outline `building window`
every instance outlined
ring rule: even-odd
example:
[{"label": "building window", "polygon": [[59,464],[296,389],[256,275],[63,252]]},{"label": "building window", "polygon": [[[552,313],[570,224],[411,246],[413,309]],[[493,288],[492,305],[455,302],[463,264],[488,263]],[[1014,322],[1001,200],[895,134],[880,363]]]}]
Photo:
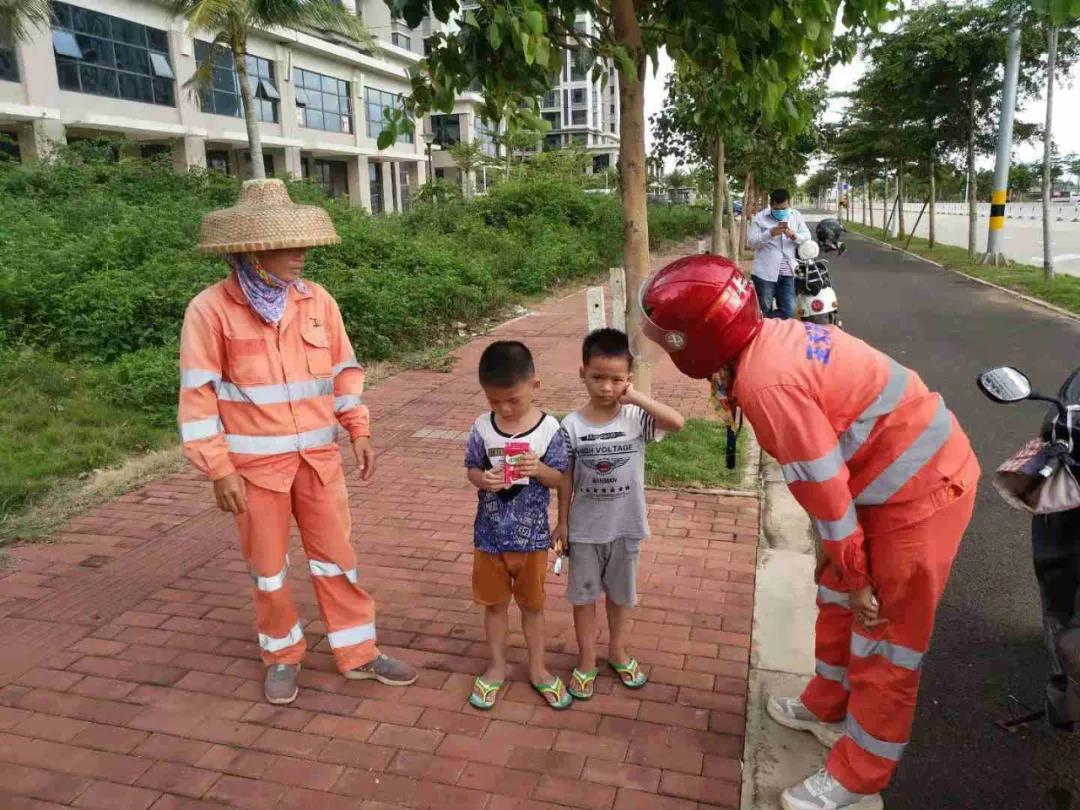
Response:
[{"label": "building window", "polygon": [[543,151],[551,151],[560,149],[562,145],[562,136],[559,134],[552,134],[550,133],[545,135],[543,143]]},{"label": "building window", "polygon": [[15,82],[19,81],[18,63],[14,44],[9,32],[0,26],[0,80],[12,81]]},{"label": "building window", "polygon": [[402,33],[394,32],[391,36],[392,45],[411,51],[412,47],[411,38],[410,36]]},{"label": "building window", "polygon": [[208,171],[215,171],[227,176],[231,176],[231,169],[228,151],[222,150],[207,150],[206,155],[206,163]]},{"label": "building window", "polygon": [[579,88],[571,90],[571,101],[574,106],[583,106],[587,105],[587,91],[583,88]]},{"label": "building window", "polygon": [[328,198],[338,198],[347,195],[347,173],[346,164],[340,161],[316,159],[311,161],[311,173],[308,178],[319,185]]},{"label": "building window", "polygon": [[20,162],[21,158],[21,151],[19,146],[17,133],[4,131],[0,131],[0,164],[9,161]]},{"label": "building window", "polygon": [[402,210],[403,211],[409,210],[411,203],[412,192],[410,186],[410,174],[408,166],[404,163],[400,163],[399,167],[398,184],[399,182]]},{"label": "building window", "polygon": [[571,124],[574,126],[588,126],[588,109],[575,109],[572,111]]},{"label": "building window", "polygon": [[294,67],[293,80],[296,99],[297,122],[299,126],[308,128],[348,134],[353,132],[352,117],[352,107],[349,83],[341,79]]},{"label": "building window", "polygon": [[[378,138],[385,128],[387,123],[384,113],[389,110],[403,110],[403,98],[401,94],[393,93],[370,87],[365,87],[365,97],[367,120],[367,135],[371,138]],[[406,132],[401,132],[398,137],[398,143],[411,143],[411,136]]]},{"label": "building window", "polygon": [[574,145],[588,145],[588,138],[587,134],[583,133],[573,133],[571,143]]},{"label": "building window", "polygon": [[556,89],[545,94],[543,101],[543,108],[552,108],[556,109],[560,106],[559,99],[559,95]]},{"label": "building window", "polygon": [[166,32],[116,17],[62,3],[53,3],[54,24],[52,39],[60,88],[65,90],[166,106],[175,106],[175,75],[171,66]]},{"label": "building window", "polygon": [[494,157],[498,155],[498,148],[496,140],[497,130],[493,128],[479,116],[474,118],[474,138],[476,142],[480,144],[481,150],[483,154],[489,157]]},{"label": "building window", "polygon": [[383,194],[381,172],[381,164],[374,162],[369,162],[368,166],[369,182],[370,205],[372,214],[378,214],[384,212]]},{"label": "building window", "polygon": [[144,160],[160,160],[169,158],[171,155],[171,150],[169,146],[164,144],[148,144],[140,147],[140,157]]},{"label": "building window", "polygon": [[[236,117],[243,115],[239,81],[235,68],[234,54],[228,49],[217,47],[212,54],[212,76],[211,87],[200,89],[200,109],[205,113]],[[275,82],[273,62],[258,56],[247,54],[246,62],[253,99],[254,112],[257,120],[268,123],[277,123],[280,95]],[[195,55],[197,63],[201,65],[210,57],[210,44],[203,41],[195,41]]]},{"label": "building window", "polygon": [[609,124],[609,131],[612,133],[616,133],[617,129],[617,122],[612,120]]},{"label": "building window", "polygon": [[600,154],[593,157],[593,169],[594,173],[601,173],[609,169],[611,156],[610,154]]},{"label": "building window", "polygon": [[460,115],[431,115],[432,132],[434,136],[434,142],[445,148],[459,144],[461,139]]},{"label": "building window", "polygon": [[588,77],[588,72],[592,65],[592,55],[588,49],[578,47],[571,49],[570,77],[572,81],[585,81]]},{"label": "building window", "polygon": [[551,130],[558,130],[562,128],[561,117],[560,112],[546,112],[541,114],[545,121],[549,123]]}]

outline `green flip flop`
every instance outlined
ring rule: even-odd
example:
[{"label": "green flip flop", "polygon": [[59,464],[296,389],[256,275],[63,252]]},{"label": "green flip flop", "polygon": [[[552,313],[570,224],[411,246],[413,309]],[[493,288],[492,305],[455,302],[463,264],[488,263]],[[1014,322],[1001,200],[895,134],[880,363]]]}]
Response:
[{"label": "green flip flop", "polygon": [[498,693],[503,685],[502,682],[487,683],[482,677],[477,677],[474,683],[473,691],[469,695],[469,702],[473,707],[483,711],[491,710],[494,707]]},{"label": "green flip flop", "polygon": [[[567,691],[563,682],[556,676],[552,682],[548,684],[532,684],[533,689],[539,693],[544,699],[548,706],[554,710],[559,711],[564,710],[570,707],[573,701],[571,694]],[[550,695],[554,700],[549,699]]]},{"label": "green flip flop", "polygon": [[593,697],[595,680],[598,675],[599,670],[584,671],[574,668],[572,675],[570,685],[567,690],[572,697],[577,700],[586,701]]},{"label": "green flip flop", "polygon": [[632,657],[626,664],[618,664],[609,660],[609,665],[619,676],[622,682],[625,687],[634,690],[643,688],[646,684],[648,680],[647,675],[641,671],[636,660]]}]

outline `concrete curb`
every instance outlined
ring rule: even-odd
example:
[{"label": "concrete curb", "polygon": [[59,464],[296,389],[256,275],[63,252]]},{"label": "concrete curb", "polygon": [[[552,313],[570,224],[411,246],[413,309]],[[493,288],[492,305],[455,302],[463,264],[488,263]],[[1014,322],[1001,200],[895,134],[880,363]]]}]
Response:
[{"label": "concrete curb", "polygon": [[907,255],[980,284],[1018,298],[1028,303],[1048,310],[1068,319],[1080,321],[1080,315],[1053,304],[1017,291],[971,275],[962,271],[951,268],[906,249],[895,246],[874,237],[855,231],[847,231],[855,236]]},{"label": "concrete curb", "polygon": [[760,452],[761,483],[763,488],[761,534],[755,583],[754,612],[744,750],[741,810],[762,810],[780,807],[779,793],[822,767],[827,753],[813,736],[781,727],[769,718],[764,707],[769,694],[794,695],[799,693],[814,670],[813,639],[816,616],[815,547],[808,516],[791,495],[775,461]]}]

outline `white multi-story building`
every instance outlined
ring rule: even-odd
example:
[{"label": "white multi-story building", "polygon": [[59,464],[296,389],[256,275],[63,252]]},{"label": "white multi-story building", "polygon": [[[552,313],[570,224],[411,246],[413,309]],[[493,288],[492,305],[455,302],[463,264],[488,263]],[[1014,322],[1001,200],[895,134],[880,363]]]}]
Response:
[{"label": "white multi-story building", "polygon": [[[248,175],[250,161],[235,69],[230,55],[215,59],[212,87],[200,92],[190,86],[198,59],[206,52],[208,35],[191,33],[185,20],[172,14],[166,3],[152,0],[73,0],[53,3],[56,21],[50,30],[34,30],[31,40],[15,45],[0,43],[0,130],[14,140],[19,157],[34,159],[58,143],[105,134],[123,135],[136,155],[171,154],[176,167],[208,166],[241,177]],[[408,71],[423,55],[422,35],[393,20],[383,0],[362,0],[359,12],[378,41],[378,52],[365,52],[344,40],[293,30],[258,31],[248,42],[248,59],[268,174],[312,178],[334,196],[343,196],[376,212],[401,210],[410,191],[426,181],[424,148],[418,134],[381,151],[375,145],[383,126],[383,109],[400,104],[400,96],[409,90]]]},{"label": "white multi-story building", "polygon": [[[104,135],[123,135],[132,154],[170,154],[177,169],[204,165],[242,178],[250,174],[250,159],[235,67],[227,53],[215,58],[212,86],[198,91],[191,82],[206,50],[209,34],[191,33],[186,21],[172,14],[165,0],[74,0],[53,3],[55,23],[49,30],[32,30],[31,39],[14,45],[0,37],[0,132],[9,137],[2,147],[23,159],[36,159],[64,142]],[[402,211],[413,191],[426,182],[429,161],[442,176],[459,177],[451,156],[445,151],[428,152],[422,133],[433,132],[436,143],[447,147],[460,140],[481,139],[489,156],[497,155],[491,132],[477,112],[481,99],[473,93],[460,96],[451,115],[434,115],[385,151],[377,148],[385,108],[394,108],[409,91],[408,71],[422,58],[425,40],[440,23],[426,19],[416,31],[393,19],[383,0],[342,0],[345,7],[361,15],[379,47],[367,52],[343,39],[296,30],[258,31],[248,41],[248,62],[268,175],[311,178],[333,196],[344,196],[374,212]],[[569,60],[563,81],[545,102],[545,115],[554,125],[547,137],[547,148],[578,143],[596,153],[597,169],[608,163],[618,144],[618,100],[613,81],[606,90]]]}]

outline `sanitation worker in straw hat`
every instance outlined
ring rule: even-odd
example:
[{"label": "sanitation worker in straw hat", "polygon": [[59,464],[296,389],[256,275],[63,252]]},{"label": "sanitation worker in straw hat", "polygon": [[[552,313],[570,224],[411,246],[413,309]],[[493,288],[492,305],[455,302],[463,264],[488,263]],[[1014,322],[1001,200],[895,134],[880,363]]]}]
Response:
[{"label": "sanitation worker in straw hat", "polygon": [[684,375],[710,380],[722,413],[732,425],[740,408],[765,451],[777,459],[792,493],[810,515],[828,560],[819,571],[816,674],[799,697],[770,696],[766,709],[777,723],[811,733],[832,750],[825,768],[782,793],[786,810],[866,810],[883,807],[879,792],[888,784],[910,736],[923,660],[929,645],[935,613],[974,505],[979,466],[965,434],[939,394],[929,391],[917,374],[840,329],[792,320],[762,319],[752,286],[733,263],[719,256],[693,256],[666,266],[642,285],[640,300],[644,335],[667,351]]},{"label": "sanitation worker in straw hat", "polygon": [[200,293],[189,304],[183,324],[180,352],[181,381],[178,417],[184,452],[191,463],[212,481],[218,507],[236,516],[242,550],[254,582],[258,642],[266,669],[264,692],[270,704],[289,704],[298,696],[297,678],[307,645],[288,583],[290,515],[296,519],[335,664],[347,679],[374,679],[394,687],[412,684],[418,676],[412,667],[377,650],[373,599],[359,584],[342,462],[337,440],[339,428],[347,432],[364,481],[376,472],[367,409],[362,400],[364,369],[355,357],[335,300],[321,286],[301,278],[307,249],[341,242],[323,208],[293,204],[281,180],[246,181],[237,206],[209,213],[202,222],[200,251],[222,255],[231,270],[228,277]]}]

